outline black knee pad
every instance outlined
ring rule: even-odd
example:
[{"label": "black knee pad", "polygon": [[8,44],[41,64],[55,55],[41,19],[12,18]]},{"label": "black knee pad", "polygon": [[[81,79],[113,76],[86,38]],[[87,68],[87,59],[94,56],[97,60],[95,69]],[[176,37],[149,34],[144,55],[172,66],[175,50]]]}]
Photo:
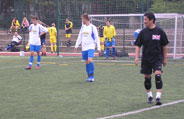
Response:
[{"label": "black knee pad", "polygon": [[151,81],[151,77],[145,77],[145,80],[144,85],[146,90],[150,90],[152,86]]},{"label": "black knee pad", "polygon": [[163,85],[162,78],[161,80],[161,76],[162,75],[159,74],[155,75],[156,90],[157,89],[162,89]]}]

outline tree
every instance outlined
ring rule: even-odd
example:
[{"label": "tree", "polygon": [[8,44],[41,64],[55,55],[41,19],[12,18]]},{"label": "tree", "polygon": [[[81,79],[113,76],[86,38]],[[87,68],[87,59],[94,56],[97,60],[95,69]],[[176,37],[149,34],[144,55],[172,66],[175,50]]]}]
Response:
[{"label": "tree", "polygon": [[153,4],[152,3],[151,11],[155,12],[156,13],[184,13],[184,6],[183,8],[184,4],[184,1],[182,0],[155,0]]}]

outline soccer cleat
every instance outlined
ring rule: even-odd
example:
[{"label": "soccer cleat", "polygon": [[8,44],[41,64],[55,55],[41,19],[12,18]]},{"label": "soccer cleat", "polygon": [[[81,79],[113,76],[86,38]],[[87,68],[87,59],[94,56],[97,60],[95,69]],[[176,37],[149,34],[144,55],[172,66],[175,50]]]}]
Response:
[{"label": "soccer cleat", "polygon": [[153,102],[153,97],[149,96],[151,97],[148,97],[148,104],[152,104]]},{"label": "soccer cleat", "polygon": [[25,67],[25,70],[29,70],[33,68],[30,67],[29,66]]},{"label": "soccer cleat", "polygon": [[39,69],[41,67],[37,66],[36,69]]},{"label": "soccer cleat", "polygon": [[156,98],[156,105],[162,105],[161,98]]},{"label": "soccer cleat", "polygon": [[96,79],[92,78],[91,77],[90,82],[94,82],[95,80]]},{"label": "soccer cleat", "polygon": [[88,77],[86,80],[86,82],[94,82],[94,78],[92,78]]}]

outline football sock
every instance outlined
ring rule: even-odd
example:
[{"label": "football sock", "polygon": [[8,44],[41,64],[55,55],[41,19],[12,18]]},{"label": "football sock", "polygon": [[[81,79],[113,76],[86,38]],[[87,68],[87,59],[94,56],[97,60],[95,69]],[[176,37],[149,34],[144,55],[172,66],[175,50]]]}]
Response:
[{"label": "football sock", "polygon": [[51,52],[53,52],[53,45],[51,45]]},{"label": "football sock", "polygon": [[86,64],[86,70],[88,77],[90,74],[89,64]]},{"label": "football sock", "polygon": [[7,50],[11,48],[11,45],[8,45],[7,48]]},{"label": "football sock", "polygon": [[153,97],[151,90],[150,92],[147,92],[148,97]]},{"label": "football sock", "polygon": [[41,56],[39,54],[37,57],[37,65],[39,68],[41,60]]},{"label": "football sock", "polygon": [[89,64],[90,73],[89,73],[91,78],[94,78],[94,63],[92,62],[90,63]]},{"label": "football sock", "polygon": [[34,58],[34,56],[30,56],[29,65],[29,67],[33,67],[32,66]]},{"label": "football sock", "polygon": [[106,51],[106,57],[109,58],[109,48],[107,48]]},{"label": "football sock", "polygon": [[115,47],[111,48],[113,49],[113,56],[116,56],[116,51]]},{"label": "football sock", "polygon": [[156,94],[156,98],[161,98],[161,92],[157,92]]},{"label": "football sock", "polygon": [[55,53],[57,50],[57,45],[55,45]]}]

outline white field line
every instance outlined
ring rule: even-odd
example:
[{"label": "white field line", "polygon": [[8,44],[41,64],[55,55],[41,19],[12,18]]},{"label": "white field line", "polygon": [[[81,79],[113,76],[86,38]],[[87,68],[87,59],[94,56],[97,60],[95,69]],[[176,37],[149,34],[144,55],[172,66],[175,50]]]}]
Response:
[{"label": "white field line", "polygon": [[128,112],[115,115],[108,116],[99,118],[96,119],[111,119],[115,118],[122,117],[135,114],[143,112],[152,110],[164,107],[177,104],[180,103],[184,103],[184,99],[180,100],[179,100],[164,104],[163,104],[160,106],[154,106],[147,108],[145,108],[133,111]]},{"label": "white field line", "polygon": [[[4,69],[13,68],[23,67],[23,68],[27,65],[18,65],[16,66],[12,66],[0,67],[0,69]],[[41,64],[41,66],[48,65],[50,64]],[[33,66],[34,66],[34,65],[33,64]]]}]

